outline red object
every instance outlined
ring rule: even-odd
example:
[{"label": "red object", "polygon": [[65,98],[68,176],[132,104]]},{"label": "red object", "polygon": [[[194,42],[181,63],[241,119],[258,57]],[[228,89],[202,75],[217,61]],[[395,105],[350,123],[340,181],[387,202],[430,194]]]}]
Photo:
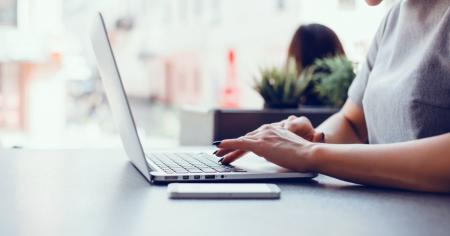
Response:
[{"label": "red object", "polygon": [[230,49],[228,53],[227,70],[227,75],[224,87],[222,88],[220,102],[220,106],[223,108],[238,108],[239,106],[239,91],[237,83],[236,67],[235,60],[235,53],[233,49]]},{"label": "red object", "polygon": [[228,60],[230,64],[234,64],[234,57],[235,59],[234,51],[231,49],[229,52],[228,56]]}]

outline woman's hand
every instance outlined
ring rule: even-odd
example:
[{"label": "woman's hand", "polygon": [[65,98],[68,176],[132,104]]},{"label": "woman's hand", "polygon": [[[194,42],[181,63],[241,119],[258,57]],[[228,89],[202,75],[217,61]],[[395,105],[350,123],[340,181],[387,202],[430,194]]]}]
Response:
[{"label": "woman's hand", "polygon": [[[219,149],[217,153],[219,155],[226,152],[226,150],[237,150],[241,152],[251,151],[257,155],[262,157],[271,162],[280,166],[293,170],[303,172],[313,171],[314,169],[311,163],[311,150],[313,143],[300,137],[297,135],[279,126],[274,124],[270,125],[265,125],[258,129],[246,135],[236,139],[230,139],[224,140],[218,145]],[[232,153],[225,155],[222,161],[223,164],[228,164],[240,157]]]},{"label": "woman's hand", "polygon": [[316,132],[312,124],[309,119],[303,116],[301,117],[297,117],[292,115],[287,118],[287,119],[277,123],[274,123],[274,125],[278,125],[282,127],[309,141],[314,142],[323,142],[324,140],[324,134],[320,132]]},{"label": "woman's hand", "polygon": [[[288,130],[292,132],[306,140],[312,142],[324,142],[324,134],[315,131],[310,121],[305,117],[298,117],[291,115],[286,119],[282,121],[270,124],[263,125],[254,131],[250,132],[245,136],[251,135],[255,133],[264,131],[270,127],[275,127]],[[245,150],[225,149],[220,149],[213,153],[220,157],[224,157],[227,162],[230,163],[244,155],[246,152]]]}]

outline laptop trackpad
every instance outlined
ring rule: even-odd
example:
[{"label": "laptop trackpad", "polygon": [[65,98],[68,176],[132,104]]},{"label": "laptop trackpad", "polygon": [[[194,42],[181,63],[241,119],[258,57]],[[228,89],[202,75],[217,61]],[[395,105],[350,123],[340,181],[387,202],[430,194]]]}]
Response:
[{"label": "laptop trackpad", "polygon": [[247,172],[268,173],[275,173],[292,172],[291,170],[284,168],[272,163],[267,161],[263,158],[256,155],[252,153],[249,153],[232,163],[233,166],[249,171]]}]

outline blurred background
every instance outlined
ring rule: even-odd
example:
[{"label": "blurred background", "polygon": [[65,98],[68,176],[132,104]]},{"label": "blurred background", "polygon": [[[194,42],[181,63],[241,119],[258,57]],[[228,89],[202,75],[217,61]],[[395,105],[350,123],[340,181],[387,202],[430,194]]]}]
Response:
[{"label": "blurred background", "polygon": [[[149,146],[169,147],[178,145],[180,129],[180,109],[186,106],[207,109],[224,107],[247,108],[262,108],[263,100],[252,88],[255,75],[262,66],[281,65],[285,62],[287,49],[293,34],[300,24],[321,23],[333,29],[342,41],[347,55],[356,65],[363,60],[380,21],[394,1],[385,1],[378,7],[368,7],[363,0],[95,0],[0,0],[0,142],[3,147],[54,148],[117,147],[120,143],[100,81],[89,39],[89,26],[97,11],[102,11],[104,15],[118,63],[144,145]],[[226,88],[230,81],[234,81],[236,91],[230,104]]]}]

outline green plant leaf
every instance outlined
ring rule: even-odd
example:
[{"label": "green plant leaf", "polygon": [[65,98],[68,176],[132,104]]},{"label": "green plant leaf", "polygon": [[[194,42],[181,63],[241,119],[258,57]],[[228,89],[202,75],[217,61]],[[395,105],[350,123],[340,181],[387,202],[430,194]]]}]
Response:
[{"label": "green plant leaf", "polygon": [[281,69],[276,67],[266,68],[260,70],[260,79],[258,80],[255,79],[255,90],[259,92],[266,102],[266,103],[271,104],[279,105],[280,106],[287,105],[291,106],[299,103],[302,93],[307,86],[306,80],[300,81],[295,63],[296,62],[291,60],[285,68]]}]

